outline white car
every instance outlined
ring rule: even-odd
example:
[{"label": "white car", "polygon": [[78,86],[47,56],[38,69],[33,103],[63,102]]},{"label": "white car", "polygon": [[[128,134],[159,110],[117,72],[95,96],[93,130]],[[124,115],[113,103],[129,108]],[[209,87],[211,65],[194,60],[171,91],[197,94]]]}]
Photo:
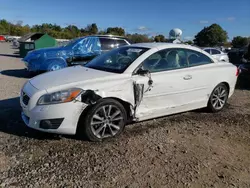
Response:
[{"label": "white car", "polygon": [[228,53],[225,53],[215,48],[203,48],[203,50],[210,54],[216,59],[219,61],[222,61],[229,62],[229,58],[227,54]]},{"label": "white car", "polygon": [[144,44],[135,44],[112,50],[94,59],[84,66],[76,66],[40,75],[26,82],[21,92],[20,100],[23,112],[22,117],[27,126],[38,130],[52,133],[67,134],[75,134],[79,131],[84,134],[92,141],[99,141],[105,138],[116,136],[122,132],[126,124],[135,121],[140,121],[192,110],[207,107],[213,112],[222,110],[229,97],[233,94],[238,75],[238,71],[237,67],[229,63],[218,61],[201,49],[187,45],[164,43],[146,43]]}]

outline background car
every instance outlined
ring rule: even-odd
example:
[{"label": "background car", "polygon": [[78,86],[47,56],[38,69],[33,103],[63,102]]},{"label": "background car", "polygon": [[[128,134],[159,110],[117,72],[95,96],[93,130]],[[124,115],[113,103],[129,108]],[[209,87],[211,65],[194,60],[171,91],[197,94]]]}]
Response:
[{"label": "background car", "polygon": [[244,48],[234,48],[230,51],[228,53],[229,58],[230,62],[238,66],[243,63],[245,62],[243,62],[243,58],[244,54],[246,54],[248,50],[248,48],[246,47],[242,47]]},{"label": "background car", "polygon": [[219,50],[220,49],[212,48],[203,48],[203,50],[207,52],[213,56],[215,58],[220,61],[222,61],[229,62],[229,58],[227,54],[228,53],[225,53]]},{"label": "background car", "polygon": [[73,65],[81,63],[84,64],[91,60],[95,57],[112,49],[117,48],[121,46],[128,45],[130,44],[126,38],[117,36],[103,35],[97,36],[88,36],[72,40],[63,46],[51,48],[47,48],[36,50],[30,51],[23,60],[29,72],[40,72],[53,71],[57,70]]},{"label": "background car", "polygon": [[0,42],[4,42],[6,40],[5,37],[6,36],[0,35]]},{"label": "background car", "polygon": [[19,43],[17,39],[15,37],[12,42],[12,44],[13,48],[18,49],[19,47]]},{"label": "background car", "polygon": [[247,63],[243,63],[239,65],[240,73],[242,76],[243,74],[246,75],[250,76],[250,62],[245,62]]},{"label": "background car", "polygon": [[86,135],[91,141],[100,141],[106,138],[117,136],[123,131],[125,124],[134,121],[141,121],[181,112],[207,107],[210,111],[215,112],[221,111],[224,107],[228,99],[234,92],[235,86],[239,72],[236,66],[229,63],[219,61],[198,48],[187,45],[164,43],[147,43],[143,44],[136,44],[122,47],[113,50],[95,58],[84,66],[77,66],[41,75],[26,82],[22,90],[20,100],[23,111],[22,117],[27,126],[38,130],[52,133],[69,134],[75,134],[76,132]]}]

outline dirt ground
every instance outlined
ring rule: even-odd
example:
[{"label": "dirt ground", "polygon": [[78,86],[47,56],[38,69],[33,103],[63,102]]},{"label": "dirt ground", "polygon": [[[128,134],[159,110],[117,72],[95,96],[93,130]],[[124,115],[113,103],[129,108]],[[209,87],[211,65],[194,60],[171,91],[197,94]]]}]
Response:
[{"label": "dirt ground", "polygon": [[250,187],[250,94],[249,83],[239,83],[236,91],[224,111],[216,114],[207,113],[201,110],[161,118],[127,126],[125,132],[118,138],[100,143],[93,143],[77,139],[73,136],[63,136],[43,133],[27,128],[23,123],[20,117],[19,95],[21,87],[29,77],[20,58],[16,57],[15,50],[10,48],[10,44],[0,43],[0,165],[0,187],[82,187],[86,188],[97,187],[122,187],[126,188],[151,187],[155,188],[166,187],[220,187]]}]

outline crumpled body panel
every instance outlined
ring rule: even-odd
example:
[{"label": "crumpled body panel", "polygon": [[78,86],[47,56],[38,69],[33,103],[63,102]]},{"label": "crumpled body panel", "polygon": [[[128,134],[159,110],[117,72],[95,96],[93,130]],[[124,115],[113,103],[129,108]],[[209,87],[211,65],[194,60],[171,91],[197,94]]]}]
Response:
[{"label": "crumpled body panel", "polygon": [[60,69],[74,64],[78,64],[85,63],[91,60],[95,57],[101,54],[101,45],[98,37],[87,37],[83,38],[77,39],[71,41],[66,45],[61,47],[47,48],[40,49],[29,52],[23,60],[29,71],[48,71]]}]

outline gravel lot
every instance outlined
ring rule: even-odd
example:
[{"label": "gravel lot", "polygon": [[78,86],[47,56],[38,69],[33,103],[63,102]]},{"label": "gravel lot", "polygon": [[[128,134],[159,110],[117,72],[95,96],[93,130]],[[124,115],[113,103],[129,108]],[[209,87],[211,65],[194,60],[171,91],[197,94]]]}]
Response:
[{"label": "gravel lot", "polygon": [[19,97],[19,91],[28,77],[20,58],[16,57],[15,50],[10,48],[10,44],[0,43],[0,165],[0,187],[124,187],[130,188],[135,187],[223,187],[250,187],[250,91],[246,84],[240,82],[237,90],[224,111],[216,114],[207,113],[201,110],[176,115],[127,126],[125,132],[119,138],[99,143],[93,143],[71,137],[41,133],[25,127],[20,117]]}]

